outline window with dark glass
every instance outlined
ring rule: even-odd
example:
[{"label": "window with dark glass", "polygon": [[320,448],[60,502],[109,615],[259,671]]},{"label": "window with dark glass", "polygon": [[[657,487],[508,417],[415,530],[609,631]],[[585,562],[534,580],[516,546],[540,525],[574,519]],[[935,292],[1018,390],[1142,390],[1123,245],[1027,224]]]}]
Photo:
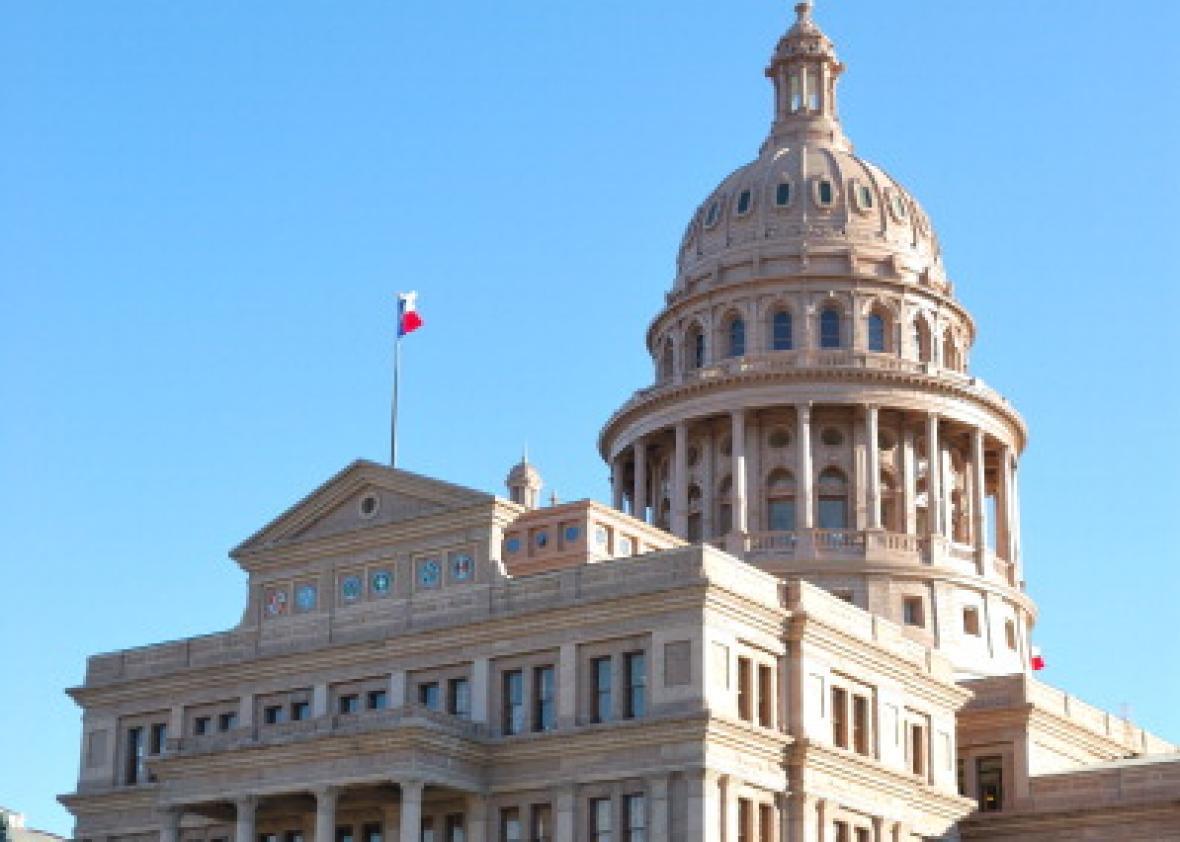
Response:
[{"label": "window with dark glass", "polygon": [[977,636],[981,636],[979,613],[978,609],[972,607],[968,607],[963,609],[963,628],[965,633],[970,635]]},{"label": "window with dark glass", "polygon": [[553,842],[553,829],[552,810],[550,804],[533,804],[531,808],[530,829],[530,842]]},{"label": "window with dark glass", "polygon": [[743,190],[739,195],[737,206],[737,212],[739,216],[744,215],[749,212],[752,202],[752,195],[750,190]]},{"label": "window with dark glass", "polygon": [[957,790],[960,795],[966,796],[965,769],[965,764],[963,759],[958,759],[956,764],[957,768]]},{"label": "window with dark glass", "polygon": [[647,842],[647,819],[646,800],[644,794],[628,794],[623,796],[622,804],[623,812],[623,842]]},{"label": "window with dark glass", "polygon": [[763,804],[759,806],[759,829],[758,838],[759,842],[773,842],[775,834],[774,829],[774,810],[772,806],[768,804]]},{"label": "window with dark glass", "polygon": [[647,681],[646,658],[644,652],[633,652],[624,655],[625,701],[625,707],[624,714],[626,718],[639,718],[645,716],[647,711]]},{"label": "window with dark glass", "polygon": [[767,481],[767,524],[770,531],[777,532],[790,532],[796,530],[795,487],[794,478],[789,471],[778,469],[771,473]]},{"label": "window with dark glass", "polygon": [[503,673],[502,681],[503,715],[503,732],[510,735],[523,733],[525,725],[525,710],[523,694],[523,672],[518,670]]},{"label": "window with dark glass", "polygon": [[555,669],[552,665],[534,668],[533,681],[534,706],[533,731],[548,731],[556,729],[556,690]]},{"label": "window with dark glass", "polygon": [[1001,810],[1003,801],[1003,758],[998,756],[977,757],[976,766],[979,810],[984,812]]},{"label": "window with dark glass", "polygon": [[910,754],[911,770],[913,774],[921,776],[925,775],[926,766],[925,761],[925,737],[923,725],[918,724],[910,724]]},{"label": "window with dark glass", "polygon": [[886,349],[886,325],[885,320],[880,314],[874,313],[869,316],[868,323],[868,334],[869,350],[876,352],[884,352]]},{"label": "window with dark glass", "polygon": [[343,715],[354,714],[360,711],[360,702],[358,694],[347,694],[339,697],[338,702],[338,713]]},{"label": "window with dark glass", "polygon": [[793,350],[793,332],[792,317],[790,313],[785,311],[777,311],[772,318],[772,350]]},{"label": "window with dark glass", "polygon": [[847,697],[847,691],[842,688],[833,687],[831,693],[831,715],[833,734],[833,744],[839,747],[848,748]]},{"label": "window with dark glass", "polygon": [[856,842],[870,842],[870,831],[866,828],[856,828],[855,835]]},{"label": "window with dark glass", "polygon": [[831,308],[826,308],[820,314],[820,348],[825,349],[839,349],[841,345],[841,316],[838,310]]},{"label": "window with dark glass", "polygon": [[[301,830],[290,830],[283,833],[283,842],[304,842],[304,836]],[[210,842],[216,842],[216,840],[210,840]]]},{"label": "window with dark glass", "polygon": [[350,825],[341,825],[336,827],[336,838],[337,842],[354,842],[353,827]]},{"label": "window with dark glass", "polygon": [[832,468],[822,472],[818,481],[819,501],[819,528],[823,530],[842,530],[847,529],[848,517],[847,482],[843,474],[839,470]]},{"label": "window with dark glass", "polygon": [[211,717],[207,716],[199,716],[194,718],[193,723],[193,732],[195,736],[200,736],[208,734],[210,731]]},{"label": "window with dark glass", "polygon": [[435,842],[434,827],[434,821],[432,817],[423,817],[421,821],[421,834],[420,838],[421,842]]},{"label": "window with dark glass", "polygon": [[863,755],[868,755],[870,751],[869,746],[869,706],[867,697],[854,694],[852,714],[853,736],[852,744],[855,751]]},{"label": "window with dark glass", "polygon": [[237,727],[237,712],[224,712],[219,715],[218,720],[218,727],[219,731],[224,732],[230,731]]},{"label": "window with dark glass", "polygon": [[524,842],[519,807],[508,807],[500,809],[500,842]]},{"label": "window with dark glass", "polygon": [[703,332],[698,331],[693,334],[692,341],[693,367],[698,369],[703,367],[706,361],[705,344],[705,338]]},{"label": "window with dark glass", "polygon": [[430,682],[418,685],[419,704],[431,710],[436,711],[441,710],[441,691],[438,682]]},{"label": "window with dark glass", "polygon": [[738,798],[738,842],[754,842],[753,831],[753,806],[751,800],[744,798]]},{"label": "window with dark glass", "polygon": [[279,705],[272,705],[264,707],[263,716],[264,723],[269,725],[278,724],[283,721],[283,707]]},{"label": "window with dark glass", "polygon": [[142,727],[133,727],[128,729],[126,736],[126,751],[124,771],[124,780],[126,784],[137,784],[143,777],[144,747],[144,736]]},{"label": "window with dark glass", "polygon": [[758,723],[763,727],[773,727],[773,671],[771,667],[766,665],[758,665],[758,686],[759,690],[758,703]]},{"label": "window with dark glass", "polygon": [[465,678],[455,678],[448,681],[448,710],[452,715],[469,720],[471,714],[471,702],[470,681]]},{"label": "window with dark glass", "polygon": [[613,691],[612,684],[612,660],[609,656],[594,659],[591,663],[592,680],[593,684],[591,717],[593,722],[609,722],[612,718]]},{"label": "window with dark glass", "polygon": [[388,708],[388,693],[384,690],[374,690],[368,692],[366,698],[366,705],[369,710],[382,710]]},{"label": "window with dark glass", "polygon": [[382,827],[381,823],[367,823],[363,825],[361,838],[363,842],[383,842]]},{"label": "window with dark glass", "polygon": [[462,814],[449,814],[445,820],[445,842],[466,842],[465,829],[465,816]]},{"label": "window with dark glass", "polygon": [[788,182],[782,182],[777,185],[775,197],[776,204],[780,207],[788,205],[791,200],[791,184]]},{"label": "window with dark glass", "polygon": [[302,721],[310,719],[311,707],[309,702],[303,701],[300,701],[291,703],[291,717],[292,721]]},{"label": "window with dark glass", "polygon": [[155,723],[150,726],[149,737],[149,753],[155,755],[162,753],[165,747],[167,736],[167,725],[164,723]]},{"label": "window with dark glass", "polygon": [[612,842],[612,819],[611,800],[607,798],[592,799],[589,803],[590,842]]},{"label": "window with dark glass", "polygon": [[728,356],[733,357],[744,356],[746,348],[746,338],[744,321],[739,318],[734,318],[729,322],[728,339]]},{"label": "window with dark glass", "polygon": [[818,187],[818,192],[820,204],[826,206],[831,205],[834,200],[834,189],[831,181],[824,179],[819,182]]},{"label": "window with dark glass", "polygon": [[835,822],[835,842],[851,842],[850,837],[850,826],[844,822]]},{"label": "window with dark glass", "polygon": [[923,601],[921,597],[905,597],[903,600],[903,620],[906,625],[910,626],[923,627],[924,623]]}]

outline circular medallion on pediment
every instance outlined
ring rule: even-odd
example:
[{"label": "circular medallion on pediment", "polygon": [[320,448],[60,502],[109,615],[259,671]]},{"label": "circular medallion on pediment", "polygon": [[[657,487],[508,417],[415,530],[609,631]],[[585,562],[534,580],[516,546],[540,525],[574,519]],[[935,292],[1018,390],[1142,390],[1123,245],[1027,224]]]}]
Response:
[{"label": "circular medallion on pediment", "polygon": [[474,571],[474,567],[473,560],[470,554],[460,552],[458,553],[452,553],[450,557],[451,572],[452,578],[456,581],[466,581],[470,579]]},{"label": "circular medallion on pediment", "polygon": [[360,576],[354,575],[347,575],[341,579],[340,591],[342,600],[347,603],[353,603],[357,601],[361,598],[363,591],[363,584]]},{"label": "circular medallion on pediment", "polygon": [[295,594],[296,608],[302,612],[307,612],[315,610],[317,606],[317,587],[311,583],[297,586]]},{"label": "circular medallion on pediment", "polygon": [[441,577],[441,566],[438,560],[432,558],[420,562],[418,572],[418,576],[419,584],[424,588],[434,588],[438,587]]},{"label": "circular medallion on pediment", "polygon": [[393,578],[391,571],[384,569],[373,571],[370,576],[370,588],[372,593],[376,596],[385,596],[389,594],[392,588]]}]

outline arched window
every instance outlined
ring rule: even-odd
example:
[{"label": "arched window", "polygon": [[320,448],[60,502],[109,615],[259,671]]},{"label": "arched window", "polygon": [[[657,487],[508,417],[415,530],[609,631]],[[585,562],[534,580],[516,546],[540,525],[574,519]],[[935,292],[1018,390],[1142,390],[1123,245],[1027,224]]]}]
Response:
[{"label": "arched window", "polygon": [[827,307],[820,314],[820,348],[825,349],[839,349],[841,345],[841,313],[833,307]]},{"label": "arched window", "polygon": [[880,484],[881,525],[885,530],[893,532],[900,532],[899,503],[897,485],[892,474],[883,470],[880,475],[879,486]]},{"label": "arched window", "polygon": [[948,328],[943,335],[942,364],[945,368],[956,370],[960,370],[960,365],[952,331]]},{"label": "arched window", "polygon": [[719,483],[717,501],[718,506],[716,526],[716,536],[726,536],[732,530],[733,522],[732,495],[732,478],[727,476]]},{"label": "arched window", "polygon": [[661,380],[668,381],[674,377],[674,348],[672,339],[669,337],[664,340],[661,362]]},{"label": "arched window", "polygon": [[694,326],[688,331],[685,351],[687,368],[694,371],[705,366],[705,335],[699,326]]},{"label": "arched window", "polygon": [[774,532],[790,532],[796,530],[795,489],[794,476],[788,471],[779,469],[772,472],[768,478],[766,490],[767,500],[767,529]]},{"label": "arched window", "polygon": [[739,317],[735,317],[729,322],[728,331],[728,356],[733,357],[745,356],[746,344],[746,334],[744,321]]},{"label": "arched window", "polygon": [[792,317],[789,312],[781,310],[774,313],[771,320],[772,350],[778,351],[785,350],[793,350],[793,332]]},{"label": "arched window", "polygon": [[818,485],[818,502],[819,528],[826,530],[843,530],[848,528],[848,490],[846,477],[838,468],[829,468],[820,473]]},{"label": "arched window", "polygon": [[886,327],[886,320],[880,313],[874,312],[869,316],[868,323],[868,350],[876,352],[884,352],[887,350]]},{"label": "arched window", "polygon": [[931,351],[932,347],[931,342],[931,332],[926,322],[921,316],[915,319],[913,327],[913,344],[918,361],[927,363],[932,361]]}]

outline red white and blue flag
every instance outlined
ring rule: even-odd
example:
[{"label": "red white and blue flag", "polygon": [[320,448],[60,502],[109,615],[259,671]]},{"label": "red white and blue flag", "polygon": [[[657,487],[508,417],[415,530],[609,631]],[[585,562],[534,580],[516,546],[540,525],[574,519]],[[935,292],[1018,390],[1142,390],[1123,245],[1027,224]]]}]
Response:
[{"label": "red white and blue flag", "polygon": [[423,320],[417,311],[416,302],[417,292],[398,293],[398,339],[405,336],[420,328],[423,324]]}]

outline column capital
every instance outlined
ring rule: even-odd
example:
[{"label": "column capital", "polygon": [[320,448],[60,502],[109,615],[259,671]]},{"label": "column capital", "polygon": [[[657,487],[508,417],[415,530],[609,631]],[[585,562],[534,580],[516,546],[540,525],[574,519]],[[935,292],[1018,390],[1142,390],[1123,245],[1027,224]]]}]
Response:
[{"label": "column capital", "polygon": [[416,778],[399,778],[392,781],[399,785],[403,792],[415,792],[421,794],[426,786],[426,782],[422,779]]},{"label": "column capital", "polygon": [[252,794],[247,794],[236,797],[234,801],[236,809],[240,812],[245,810],[254,811],[257,807],[259,800],[259,796]]},{"label": "column capital", "polygon": [[185,811],[183,805],[173,804],[163,804],[157,806],[156,811],[162,825],[173,827],[179,825]]},{"label": "column capital", "polygon": [[318,803],[331,801],[333,804],[338,799],[340,790],[339,786],[329,785],[322,785],[312,789],[311,791]]}]

